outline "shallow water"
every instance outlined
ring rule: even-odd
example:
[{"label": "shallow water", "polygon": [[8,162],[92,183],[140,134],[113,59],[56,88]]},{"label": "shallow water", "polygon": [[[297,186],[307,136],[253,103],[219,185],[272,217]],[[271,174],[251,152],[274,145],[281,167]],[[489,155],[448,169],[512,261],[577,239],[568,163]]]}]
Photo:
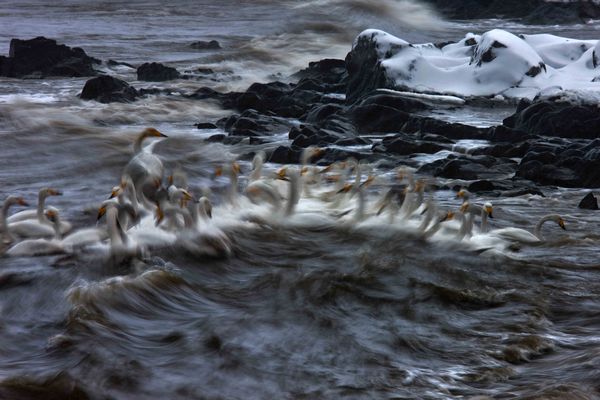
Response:
[{"label": "shallow water", "polygon": [[[568,232],[547,226],[548,243],[505,254],[478,254],[451,242],[431,243],[410,239],[381,227],[359,232],[338,227],[230,229],[234,254],[226,260],[192,257],[173,248],[160,249],[131,266],[114,267],[93,252],[72,257],[0,258],[0,398],[67,398],[66,393],[93,398],[390,398],[445,399],[482,395],[494,398],[599,398],[600,354],[599,215],[575,208],[585,191],[542,188],[547,197],[494,198],[494,227],[516,226],[527,228],[542,215],[556,211],[566,219]],[[501,25],[515,32],[548,32],[593,39],[598,26],[530,27],[497,21],[444,22],[410,2],[386,1],[377,6],[361,1],[268,2],[177,2],[71,1],[51,6],[39,0],[0,4],[0,53],[7,53],[10,38],[43,35],[85,50],[94,57],[135,63],[165,61],[183,71],[206,66],[220,72],[220,81],[194,80],[164,84],[187,92],[207,85],[219,90],[242,89],[256,80],[283,79],[313,59],[345,56],[353,37],[364,27],[380,27],[416,43],[461,38],[466,31],[480,32]],[[189,175],[193,192],[209,186],[218,205],[228,185],[227,178],[213,179],[214,166],[236,157],[246,148],[205,143],[193,123],[215,120],[230,113],[205,102],[156,95],[133,104],[101,104],[79,101],[76,96],[86,79],[0,80],[0,199],[16,192],[34,203],[37,191],[46,185],[61,189],[65,195],[47,200],[62,211],[61,215],[79,227],[94,225],[97,206],[107,196],[130,157],[132,139],[143,127],[154,126],[171,136],[154,147],[169,169],[179,164]],[[484,126],[494,125],[512,110],[466,109],[445,110],[441,118]],[[225,50],[212,53],[191,51],[187,46],[195,40],[219,39]],[[135,71],[120,67],[110,71],[139,87],[156,86],[135,81]],[[435,194],[442,207],[458,208],[453,192],[441,191]],[[225,217],[224,209],[215,209],[215,219]],[[486,143],[467,142],[463,150]]]}]

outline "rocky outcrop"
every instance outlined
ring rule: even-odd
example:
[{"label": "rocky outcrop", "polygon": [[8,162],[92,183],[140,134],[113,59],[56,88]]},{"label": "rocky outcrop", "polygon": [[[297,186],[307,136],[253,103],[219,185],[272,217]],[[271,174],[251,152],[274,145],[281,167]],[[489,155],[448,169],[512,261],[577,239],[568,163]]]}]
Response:
[{"label": "rocky outcrop", "polygon": [[0,56],[0,76],[19,78],[41,78],[58,76],[63,77],[83,77],[97,75],[92,65],[99,64],[100,60],[88,56],[82,48],[72,48],[65,45],[60,45],[54,40],[43,37],[38,37],[29,40],[11,39],[8,57]]},{"label": "rocky outcrop", "polygon": [[125,82],[116,78],[106,75],[102,75],[91,79],[86,82],[80,95],[80,98],[84,100],[95,100],[102,103],[119,102],[131,102],[140,96],[138,91]]},{"label": "rocky outcrop", "polygon": [[522,1],[514,0],[424,0],[428,3],[432,4],[448,18],[457,19],[507,18],[521,19],[525,22],[537,24],[574,23],[592,19],[597,19],[600,15],[600,6],[592,1],[582,0],[574,0],[568,2],[535,0]]},{"label": "rocky outcrop", "polygon": [[597,210],[599,209],[597,200],[595,196],[594,196],[592,192],[590,192],[582,199],[578,205],[578,208],[583,209],[593,210]]},{"label": "rocky outcrop", "polygon": [[153,62],[154,63],[145,63],[138,67],[137,72],[137,76],[138,80],[143,81],[152,81],[156,82],[161,81],[167,81],[177,79],[181,77],[180,73],[174,68],[166,66],[162,64]]},{"label": "rocky outcrop", "polygon": [[351,51],[347,55],[345,61],[348,74],[348,81],[346,89],[346,100],[350,105],[360,98],[365,94],[382,87],[393,87],[386,76],[385,69],[381,66],[377,42],[375,39],[375,34],[368,36],[359,36]]},{"label": "rocky outcrop", "polygon": [[558,102],[550,99],[532,102],[524,100],[520,102],[515,114],[507,118],[503,121],[503,125],[509,128],[522,131],[528,134],[560,137],[567,138],[585,138],[592,139],[600,137],[600,110],[596,104],[584,105],[586,104],[574,104],[567,102]]}]

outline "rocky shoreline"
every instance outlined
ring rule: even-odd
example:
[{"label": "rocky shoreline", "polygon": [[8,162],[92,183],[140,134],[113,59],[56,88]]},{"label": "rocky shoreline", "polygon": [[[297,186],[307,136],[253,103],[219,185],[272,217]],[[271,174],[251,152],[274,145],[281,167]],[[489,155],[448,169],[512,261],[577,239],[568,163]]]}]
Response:
[{"label": "rocky shoreline", "polygon": [[[473,192],[492,196],[516,196],[529,193],[543,195],[544,186],[557,186],[577,188],[600,188],[600,111],[595,104],[578,104],[559,96],[520,101],[513,114],[500,125],[486,128],[448,122],[431,117],[430,113],[438,108],[457,109],[466,105],[439,97],[415,97],[410,94],[387,90],[385,79],[378,69],[378,64],[364,47],[355,46],[345,60],[327,59],[314,62],[294,75],[294,83],[274,82],[253,84],[244,92],[219,93],[208,87],[201,87],[193,93],[183,93],[190,100],[211,101],[232,112],[231,116],[215,121],[198,121],[198,129],[222,128],[225,134],[216,134],[206,140],[214,142],[259,144],[270,143],[269,135],[287,131],[290,143],[273,148],[267,155],[269,161],[279,163],[298,163],[302,149],[314,145],[323,147],[325,151],[317,163],[322,165],[352,157],[378,162],[381,168],[409,165],[428,175],[456,180]],[[71,49],[44,38],[37,38],[30,41],[12,41],[10,58],[0,58],[0,71],[3,76],[29,77],[97,75],[92,67],[100,62],[88,56],[80,49]],[[169,89],[137,90],[125,82],[105,74],[90,79],[82,90],[81,99],[105,102],[129,102],[147,94],[170,94]],[[161,81],[181,78],[182,74],[172,68],[153,63],[138,67],[138,80]],[[19,47],[28,49],[28,44],[39,46],[45,44],[44,52],[58,54],[45,59],[47,64],[34,67],[27,52],[16,51]],[[466,140],[486,141],[484,145],[469,149],[460,144]],[[83,67],[76,71],[63,65]],[[435,156],[423,161],[423,155]],[[20,71],[18,65],[28,66]]]}]

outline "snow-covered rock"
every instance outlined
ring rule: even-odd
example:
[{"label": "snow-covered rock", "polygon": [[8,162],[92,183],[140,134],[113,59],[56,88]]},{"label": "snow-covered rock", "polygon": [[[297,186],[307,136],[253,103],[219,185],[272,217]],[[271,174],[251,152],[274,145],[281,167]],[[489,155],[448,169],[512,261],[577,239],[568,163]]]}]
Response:
[{"label": "snow-covered rock", "polygon": [[516,36],[504,30],[495,29],[480,35],[469,33],[459,42],[438,46],[431,44],[411,44],[380,30],[366,30],[357,37],[346,60],[350,76],[347,97],[351,102],[373,89],[384,88],[430,94],[458,96],[464,98],[479,97],[515,100],[523,98],[532,99],[544,92],[579,91],[600,92],[600,46],[597,40],[577,40],[546,34]]}]

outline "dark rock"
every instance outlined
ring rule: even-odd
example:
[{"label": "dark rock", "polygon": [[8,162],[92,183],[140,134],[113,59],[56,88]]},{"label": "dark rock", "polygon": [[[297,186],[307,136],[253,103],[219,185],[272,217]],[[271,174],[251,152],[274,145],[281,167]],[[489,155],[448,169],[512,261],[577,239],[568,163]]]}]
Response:
[{"label": "dark rock", "polygon": [[215,72],[213,69],[209,68],[197,68],[196,71],[197,73],[207,75],[214,74]]},{"label": "dark rock", "polygon": [[521,1],[517,0],[424,0],[437,7],[445,17],[453,19],[462,19],[517,18],[527,23],[538,24],[564,24],[575,23],[591,19],[596,19],[600,14],[600,6],[592,1],[576,0],[567,2],[538,0]]},{"label": "dark rock", "polygon": [[413,139],[406,139],[406,136],[402,135],[392,137],[384,138],[382,142],[385,152],[400,155],[409,155],[417,153],[423,153],[432,154],[448,148],[433,142],[423,142]]},{"label": "dark rock", "polygon": [[345,61],[348,74],[348,81],[346,91],[346,99],[348,104],[352,104],[364,95],[378,88],[389,87],[394,87],[393,83],[389,82],[384,69],[380,64],[377,47],[375,40],[376,32],[371,37],[361,36],[346,57]]},{"label": "dark rock", "polygon": [[21,78],[26,77],[35,77],[40,78],[53,76],[78,77],[93,76],[97,74],[92,64],[99,64],[100,60],[90,57],[80,48],[71,48],[65,45],[58,45],[56,41],[42,37],[38,37],[28,40],[12,39],[10,43],[9,57],[0,56],[0,76]]},{"label": "dark rock", "polygon": [[268,161],[271,162],[283,164],[292,164],[299,163],[301,154],[301,150],[296,148],[292,148],[284,146],[279,146],[271,152],[268,158]]},{"label": "dark rock", "polygon": [[125,82],[116,78],[106,75],[102,75],[91,79],[86,82],[80,95],[80,98],[84,100],[95,100],[102,103],[119,102],[132,102],[140,95],[137,90]]},{"label": "dark rock", "polygon": [[313,90],[324,93],[344,93],[346,88],[346,82],[348,78],[348,74],[346,70],[346,64],[344,60],[332,59],[325,59],[315,62],[310,62],[308,68],[301,70],[292,76],[299,79],[297,87],[306,90]]},{"label": "dark rock", "polygon": [[226,137],[226,135],[224,134],[215,134],[206,139],[207,142],[223,142]]},{"label": "dark rock", "polygon": [[132,65],[128,63],[116,61],[111,59],[110,58],[107,62],[107,65],[110,66],[124,66],[134,69],[136,68]]},{"label": "dark rock", "polygon": [[190,47],[197,50],[215,50],[220,49],[222,48],[219,42],[215,40],[212,40],[208,41],[197,41],[190,44]]},{"label": "dark rock", "polygon": [[217,125],[216,125],[212,123],[200,123],[196,124],[197,129],[216,129],[218,128]]},{"label": "dark rock", "polygon": [[489,128],[481,128],[458,123],[450,123],[440,120],[428,117],[422,117],[415,115],[410,115],[403,126],[401,131],[409,133],[431,133],[453,139],[488,139],[489,135]]},{"label": "dark rock", "polygon": [[503,125],[507,127],[525,132],[532,135],[540,135],[567,138],[584,138],[593,139],[600,136],[600,111],[596,104],[590,105],[586,105],[572,104],[564,102],[544,101],[538,101],[522,108],[514,114],[503,121]]},{"label": "dark rock", "polygon": [[352,137],[350,138],[346,138],[338,139],[335,143],[336,145],[343,146],[351,146],[364,145],[368,145],[372,143],[371,141],[365,138],[359,137]]},{"label": "dark rock", "polygon": [[592,210],[597,210],[599,209],[597,200],[595,196],[594,196],[592,192],[590,192],[582,199],[578,205],[578,208]]},{"label": "dark rock", "polygon": [[495,190],[496,188],[492,182],[488,180],[479,180],[474,182],[473,182],[468,186],[467,190],[473,193],[488,192]]},{"label": "dark rock", "polygon": [[217,121],[217,125],[234,136],[243,136],[250,137],[268,135],[277,132],[284,132],[289,129],[290,123],[289,121],[278,118],[268,115],[260,114],[255,110],[249,109],[244,111],[241,115],[234,115]]},{"label": "dark rock", "polygon": [[166,81],[180,78],[180,74],[175,68],[169,67],[159,63],[154,62],[152,63],[145,63],[138,67],[137,72],[137,76],[138,80],[143,81]]},{"label": "dark rock", "polygon": [[323,105],[319,105],[310,110],[307,114],[304,120],[309,123],[319,123],[325,120],[335,114],[341,113],[344,111],[344,107],[336,104],[325,104]]}]

